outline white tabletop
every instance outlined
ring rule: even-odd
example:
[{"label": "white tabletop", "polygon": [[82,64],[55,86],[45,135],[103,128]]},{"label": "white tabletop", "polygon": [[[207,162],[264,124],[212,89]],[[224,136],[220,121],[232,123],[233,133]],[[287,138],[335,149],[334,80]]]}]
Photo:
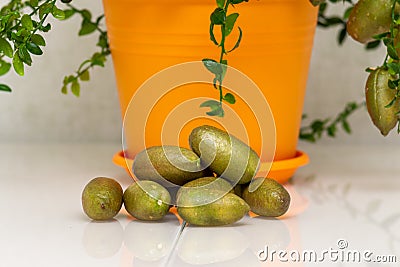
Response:
[{"label": "white tabletop", "polygon": [[[400,266],[400,150],[393,147],[367,147],[302,145],[302,149],[310,153],[311,163],[298,171],[290,184],[286,185],[292,195],[292,203],[288,214],[280,219],[254,218],[246,217],[232,226],[205,228],[188,226],[182,227],[172,213],[162,222],[153,223],[134,221],[123,209],[113,222],[100,223],[92,222],[82,212],[80,200],[82,189],[89,180],[97,176],[114,177],[126,188],[132,181],[125,171],[111,163],[112,155],[121,148],[119,144],[17,144],[0,144],[0,267],[26,266],[51,267],[72,266],[98,267],[107,266],[231,266],[315,266],[313,255],[322,261],[319,266],[382,266],[373,260],[397,260],[397,263],[387,263],[383,266]],[[357,255],[361,255],[361,263],[354,263]],[[344,254],[351,254],[349,261]]]}]

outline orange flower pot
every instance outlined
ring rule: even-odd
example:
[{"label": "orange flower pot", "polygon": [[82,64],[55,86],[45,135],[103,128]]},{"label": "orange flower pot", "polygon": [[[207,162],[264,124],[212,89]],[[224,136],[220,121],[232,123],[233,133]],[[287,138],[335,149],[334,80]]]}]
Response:
[{"label": "orange flower pot", "polygon": [[[236,104],[229,106],[240,115],[247,132],[248,142],[259,154],[263,149],[275,151],[274,162],[269,176],[283,182],[293,175],[297,167],[306,164],[309,158],[303,153],[296,150],[303,106],[318,9],[312,6],[308,0],[252,0],[247,3],[241,3],[234,8],[230,8],[230,12],[236,12],[240,14],[236,24],[243,29],[243,38],[239,48],[227,56],[229,65],[244,73],[257,84],[271,109],[276,129],[276,149],[262,145],[259,128],[250,109],[239,96]],[[216,6],[215,0],[157,0],[153,1],[141,0],[103,0],[109,38],[119,94],[122,115],[141,111],[141,105],[129,106],[132,97],[144,82],[158,72],[177,64],[192,61],[198,61],[204,58],[219,58],[219,48],[212,44],[209,37],[209,16]],[[173,108],[190,99],[201,97],[217,99],[219,93],[208,84],[190,84],[188,88],[178,87],[163,96],[161,100],[154,96],[157,105],[149,116],[145,128],[125,127],[125,141],[129,159],[145,147],[163,144],[161,134],[165,121]],[[208,118],[199,118],[178,126],[176,143],[188,148],[188,135],[193,127],[204,123],[219,125]],[[235,29],[228,38],[228,48],[235,43],[238,33]],[[114,161],[123,166],[122,156],[117,154]],[[145,131],[140,135],[145,141],[138,141],[136,131]],[[134,125],[134,115],[130,115],[130,123]],[[200,108],[194,105],[193,109]]]}]

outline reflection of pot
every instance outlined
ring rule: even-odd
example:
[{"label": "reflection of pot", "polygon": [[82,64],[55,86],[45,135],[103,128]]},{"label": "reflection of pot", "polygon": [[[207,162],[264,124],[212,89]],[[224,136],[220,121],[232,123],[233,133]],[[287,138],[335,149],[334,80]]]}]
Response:
[{"label": "reflection of pot", "polygon": [[[257,84],[270,105],[276,124],[277,144],[275,162],[296,157],[296,150],[309,65],[318,9],[312,6],[308,1],[288,0],[279,1],[252,1],[238,5],[235,10],[241,14],[238,22],[244,33],[241,47],[228,57],[229,65],[243,72]],[[119,93],[122,114],[124,115],[132,96],[142,83],[161,70],[183,62],[198,61],[206,57],[218,57],[218,49],[209,41],[209,15],[216,6],[214,0],[199,1],[195,0],[165,0],[157,1],[135,0],[103,0],[107,26]],[[162,98],[157,104],[157,113],[151,115],[147,121],[146,129],[130,129],[126,131],[128,152],[132,157],[144,148],[143,140],[136,140],[129,131],[145,131],[146,146],[161,145],[161,131],[166,117],[174,107],[187,100],[200,96],[216,99],[216,91],[208,84],[192,84],[191,86],[178,88]],[[257,150],[272,148],[261,146],[260,130],[250,108],[238,96],[238,102],[232,107],[242,120],[249,136],[249,144]],[[180,131],[179,144],[186,147],[188,134],[194,126],[210,122],[203,118],[190,123],[181,129],[176,129],[175,135]],[[291,171],[273,174],[280,179],[290,177],[298,166],[291,166]],[[230,48],[236,40],[233,35],[237,34],[236,29],[229,38]]]},{"label": "reflection of pot", "polygon": [[99,222],[93,221],[87,224],[84,230],[84,233],[82,238],[82,242],[86,252],[90,256],[96,258],[105,258],[113,256],[114,254],[118,252],[122,244],[123,238],[123,229],[119,221],[114,220],[111,222]]},{"label": "reflection of pot", "polygon": [[225,227],[221,228],[217,227],[213,228],[206,228],[189,227],[185,231],[178,245],[178,257],[185,262],[192,264],[208,264],[227,261],[238,257],[245,251],[249,243],[248,238],[234,228]]},{"label": "reflection of pot", "polygon": [[178,222],[175,218],[173,221],[151,222],[132,221],[126,226],[124,236],[124,244],[133,255],[136,258],[138,258],[144,261],[156,261],[166,256],[170,252],[179,227]]}]

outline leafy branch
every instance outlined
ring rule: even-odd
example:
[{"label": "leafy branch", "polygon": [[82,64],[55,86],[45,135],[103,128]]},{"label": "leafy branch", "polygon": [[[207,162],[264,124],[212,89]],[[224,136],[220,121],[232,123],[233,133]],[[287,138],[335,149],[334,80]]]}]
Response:
[{"label": "leafy branch", "polygon": [[94,53],[90,58],[82,62],[75,73],[75,74],[64,77],[63,84],[61,91],[63,94],[67,94],[69,86],[71,91],[75,96],[79,97],[81,88],[80,81],[90,81],[90,70],[97,66],[104,67],[107,58],[111,53],[107,36],[107,32],[100,27],[101,22],[104,18],[104,15],[99,15],[96,19],[92,20],[92,15],[90,11],[86,9],[79,9],[70,4],[66,5],[70,8],[65,11],[68,17],[71,17],[75,14],[79,14],[82,19],[81,27],[78,34],[81,36],[88,35],[96,32],[98,35],[98,41],[96,45],[100,51]]},{"label": "leafy branch", "polygon": [[[220,54],[219,61],[207,58],[201,60],[208,71],[215,75],[213,82],[215,89],[219,90],[219,101],[211,100],[206,101],[199,106],[202,107],[208,107],[212,110],[206,112],[206,115],[224,117],[224,111],[222,105],[223,101],[233,105],[236,101],[235,95],[229,93],[223,94],[223,80],[227,71],[228,61],[223,57],[239,47],[242,39],[243,33],[240,27],[238,27],[239,35],[235,45],[229,51],[226,47],[226,39],[232,31],[239,16],[239,13],[233,13],[228,15],[228,10],[229,6],[233,7],[237,4],[244,2],[248,2],[248,0],[216,0],[217,6],[218,6],[212,13],[210,17],[210,26],[209,31],[210,35],[210,39],[216,46],[220,47]],[[215,26],[219,26],[221,33],[221,40],[217,41],[214,32]]]},{"label": "leafy branch", "polygon": [[[344,131],[349,134],[351,133],[351,129],[350,125],[348,121],[349,116],[353,114],[357,110],[365,106],[365,102],[359,103],[351,102],[346,105],[345,109],[338,114],[335,119],[329,118],[323,120],[319,119],[312,121],[309,125],[301,127],[299,136],[302,140],[314,143],[322,137],[325,132],[328,137],[336,137],[337,132],[340,125]],[[307,118],[304,114],[303,119]]]},{"label": "leafy branch", "polygon": [[[25,72],[25,66],[32,66],[32,55],[43,55],[42,47],[46,45],[45,41],[41,33],[47,32],[51,29],[51,25],[45,22],[50,14],[55,18],[62,21],[65,17],[64,12],[56,6],[56,0],[32,0],[25,2],[18,0],[11,0],[8,4],[2,7],[0,11],[0,76],[4,75],[9,72],[12,65],[14,70],[18,75],[23,76]],[[0,91],[11,92],[11,88],[5,84],[0,84]],[[24,11],[28,9],[31,12]]]},{"label": "leafy branch", "polygon": [[[96,66],[104,66],[107,58],[110,54],[109,41],[108,43],[107,32],[100,27],[105,15],[94,18],[89,10],[85,9],[79,9],[70,4],[71,0],[61,0],[67,7],[65,10],[61,9],[56,5],[57,0],[30,0],[26,1],[18,0],[10,0],[8,4],[3,6],[0,10],[0,76],[7,74],[12,67],[17,74],[21,76],[25,75],[25,67],[32,65],[32,56],[39,56],[43,54],[42,48],[47,44],[42,34],[51,31],[51,24],[47,22],[49,15],[59,20],[66,20],[76,14],[80,15],[82,19],[79,36],[89,35],[95,32],[98,33],[98,41],[96,45],[99,50],[81,64],[75,74],[64,77],[62,91],[66,95],[69,86],[72,93],[78,97],[80,94],[80,81],[86,81],[90,79],[90,70]],[[0,91],[9,92],[13,91],[8,85],[0,83]]]}]

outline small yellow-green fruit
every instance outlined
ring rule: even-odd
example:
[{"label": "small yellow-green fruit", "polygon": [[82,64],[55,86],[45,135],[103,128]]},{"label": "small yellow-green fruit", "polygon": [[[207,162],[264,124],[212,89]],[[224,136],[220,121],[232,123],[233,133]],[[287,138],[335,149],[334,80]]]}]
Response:
[{"label": "small yellow-green fruit", "polygon": [[98,177],[91,180],[85,187],[82,193],[82,206],[84,211],[88,217],[94,220],[108,220],[113,218],[119,211],[121,209],[123,192],[122,188],[118,182],[113,179],[109,178],[102,177]]}]

